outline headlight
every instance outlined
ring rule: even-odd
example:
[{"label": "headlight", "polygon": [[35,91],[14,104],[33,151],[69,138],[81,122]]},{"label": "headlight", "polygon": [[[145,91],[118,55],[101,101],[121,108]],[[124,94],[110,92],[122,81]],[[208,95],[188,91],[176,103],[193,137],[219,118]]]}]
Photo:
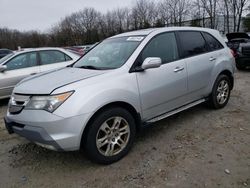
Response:
[{"label": "headlight", "polygon": [[35,96],[31,97],[31,98],[27,105],[26,105],[25,109],[38,110],[45,110],[49,112],[53,112],[54,111],[64,102],[73,94],[73,91],[69,92],[55,95],[45,96]]}]

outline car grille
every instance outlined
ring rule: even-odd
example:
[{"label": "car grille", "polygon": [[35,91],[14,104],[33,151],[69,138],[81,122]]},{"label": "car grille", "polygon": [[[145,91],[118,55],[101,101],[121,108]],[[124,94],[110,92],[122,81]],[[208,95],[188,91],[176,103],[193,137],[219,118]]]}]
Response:
[{"label": "car grille", "polygon": [[247,55],[250,56],[250,46],[246,46],[248,47],[242,47],[242,53],[243,55]]},{"label": "car grille", "polygon": [[29,101],[30,100],[30,96],[28,95],[14,94],[11,96],[9,108],[9,113],[12,114],[19,114],[24,108]]}]

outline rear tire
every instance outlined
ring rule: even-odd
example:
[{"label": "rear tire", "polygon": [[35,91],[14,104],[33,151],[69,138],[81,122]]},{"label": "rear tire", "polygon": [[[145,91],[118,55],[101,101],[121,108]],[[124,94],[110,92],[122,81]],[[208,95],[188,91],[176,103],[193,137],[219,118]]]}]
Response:
[{"label": "rear tire", "polygon": [[209,106],[215,109],[219,109],[225,107],[227,104],[230,97],[231,89],[231,83],[229,77],[225,75],[219,75],[214,84],[213,89],[208,101]]},{"label": "rear tire", "polygon": [[110,164],[116,162],[122,158],[128,153],[131,148],[134,141],[136,130],[135,120],[131,114],[126,110],[122,108],[118,107],[112,107],[114,108],[109,108],[103,111],[96,116],[90,124],[85,140],[85,148],[87,155],[91,161],[96,162],[102,164]]}]

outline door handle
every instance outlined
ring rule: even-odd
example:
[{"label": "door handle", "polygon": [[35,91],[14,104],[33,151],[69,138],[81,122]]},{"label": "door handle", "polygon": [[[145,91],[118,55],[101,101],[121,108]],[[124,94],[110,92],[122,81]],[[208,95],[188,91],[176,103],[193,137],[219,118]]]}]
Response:
[{"label": "door handle", "polygon": [[184,70],[184,67],[176,67],[174,70],[175,73],[179,72]]},{"label": "door handle", "polygon": [[217,59],[215,57],[211,57],[210,56],[209,61],[215,61]]},{"label": "door handle", "polygon": [[36,73],[32,73],[29,75],[36,75],[38,73],[34,72]]}]

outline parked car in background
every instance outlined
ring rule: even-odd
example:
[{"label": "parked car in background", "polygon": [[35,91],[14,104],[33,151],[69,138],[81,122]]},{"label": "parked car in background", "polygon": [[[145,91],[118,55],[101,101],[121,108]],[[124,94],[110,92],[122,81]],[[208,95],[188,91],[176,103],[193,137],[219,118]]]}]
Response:
[{"label": "parked car in background", "polygon": [[12,50],[7,49],[0,49],[0,59],[7,55],[14,52],[10,51]]},{"label": "parked car in background", "polygon": [[86,45],[82,46],[78,46],[66,47],[63,48],[69,51],[78,55],[82,56],[90,50],[93,46],[94,45]]},{"label": "parked car in background", "polygon": [[57,48],[39,48],[35,49],[31,49],[27,50],[16,51],[0,59],[0,99],[9,97],[15,85],[24,78],[28,76],[40,73],[46,71],[62,67],[66,67],[74,62],[79,59],[79,56],[69,52],[63,49]]},{"label": "parked car in background", "polygon": [[84,55],[84,51],[81,49],[77,48],[73,46],[71,47],[63,47],[64,49],[79,56],[83,56]]},{"label": "parked car in background", "polygon": [[76,46],[83,49],[84,53],[86,53],[91,49],[93,45],[86,45],[82,46]]},{"label": "parked car in background", "polygon": [[227,104],[234,85],[234,77],[235,65],[234,58],[218,31],[204,28],[176,27],[156,28],[125,33],[106,39],[90,51],[74,64],[68,67],[21,81],[14,89],[5,120],[6,127],[9,133],[16,133],[46,148],[55,150],[68,151],[84,149],[91,160],[100,163],[107,164],[117,161],[127,154],[133,143],[137,131],[142,127],[182,111],[206,101],[215,109],[223,108]]},{"label": "parked car in background", "polygon": [[230,33],[226,35],[228,39],[228,44],[227,42],[228,47],[232,49],[235,55],[236,63],[237,68],[240,70],[250,67],[250,36],[246,33]]}]

